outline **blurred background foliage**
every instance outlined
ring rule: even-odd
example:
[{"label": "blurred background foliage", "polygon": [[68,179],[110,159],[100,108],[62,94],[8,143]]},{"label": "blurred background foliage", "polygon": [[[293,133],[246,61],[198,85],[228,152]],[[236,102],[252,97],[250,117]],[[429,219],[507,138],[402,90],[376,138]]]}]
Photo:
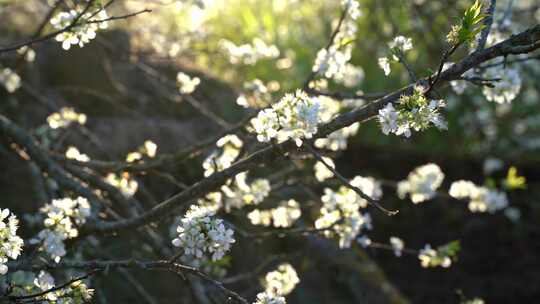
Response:
[{"label": "blurred background foliage", "polygon": [[[193,95],[229,122],[239,121],[248,112],[234,103],[244,83],[257,78],[276,87],[272,94],[274,99],[301,86],[309,74],[318,50],[325,46],[340,13],[340,0],[202,0],[203,9],[187,1],[125,1],[114,3],[108,15],[120,14],[150,7],[153,12],[114,23],[87,46],[64,52],[54,40],[35,46],[36,61],[26,65],[12,53],[0,56],[0,64],[15,70],[22,76],[25,89],[16,95],[0,91],[0,111],[33,131],[45,122],[45,117],[60,106],[73,106],[89,116],[88,127],[109,151],[99,150],[89,139],[71,132],[51,149],[59,149],[67,143],[74,143],[93,157],[115,159],[133,150],[149,137],[157,143],[161,152],[170,152],[217,133],[221,128],[197,114],[189,104],[173,102],[164,87],[170,89],[179,70],[202,78],[202,84]],[[539,215],[540,149],[539,66],[537,59],[519,66],[523,82],[520,94],[509,107],[485,101],[480,88],[472,87],[466,94],[456,95],[449,86],[438,91],[450,104],[445,114],[449,122],[449,131],[442,132],[432,129],[408,139],[382,135],[376,122],[361,125],[358,135],[349,141],[350,148],[336,157],[337,168],[346,176],[361,174],[397,181],[404,178],[416,166],[431,162],[439,164],[447,176],[443,188],[447,189],[451,181],[464,178],[483,184],[491,180],[499,185],[512,164],[527,178],[528,188],[510,192],[510,203],[521,211],[521,219],[513,222],[502,214],[488,215],[471,214],[464,205],[442,197],[420,206],[397,199],[389,187],[385,196],[385,205],[400,210],[400,216],[389,218],[374,212],[374,239],[387,240],[390,235],[399,235],[414,249],[427,242],[441,244],[456,239],[461,239],[463,249],[458,262],[451,269],[421,269],[415,257],[396,258],[391,253],[372,250],[342,257],[351,264],[336,268],[327,260],[295,259],[302,282],[288,299],[290,303],[359,303],[368,291],[360,282],[370,275],[368,255],[382,269],[380,282],[388,281],[397,288],[396,294],[415,303],[459,303],[462,293],[467,297],[480,296],[490,303],[533,303],[540,295],[540,240]],[[427,0],[361,0],[361,12],[351,63],[364,69],[365,79],[352,89],[330,82],[329,91],[377,93],[393,91],[409,83],[406,70],[395,64],[387,78],[377,64],[377,58],[386,54],[388,42],[398,35],[412,37],[414,47],[406,56],[418,75],[425,76],[436,67],[446,46],[445,35],[471,1]],[[0,0],[0,44],[5,45],[32,36],[48,9],[45,1],[18,1]],[[25,166],[4,148],[2,154],[0,186],[4,197],[1,204],[30,213],[41,205],[22,182],[28,173]],[[277,46],[281,53],[277,59],[263,59],[252,65],[232,65],[219,46],[223,38],[238,44],[250,43],[256,38]],[[532,0],[513,1],[512,27],[503,33],[507,35],[539,23],[539,4]],[[299,245],[294,241],[276,240],[256,249],[245,246],[236,249],[235,256],[254,255],[282,250],[293,252]],[[199,161],[168,168],[185,183],[190,185],[202,177]],[[179,190],[147,176],[141,177],[160,201]],[[504,162],[503,169],[488,175],[483,173],[484,160],[494,156]],[[141,63],[156,70],[171,83],[165,85],[141,73]],[[250,269],[257,257],[231,261],[236,270]],[[174,286],[163,294],[163,304],[175,296]],[[385,303],[388,298],[376,294],[367,303]],[[118,295],[118,303],[138,299],[128,295]],[[508,1],[498,1],[497,11],[505,12]],[[464,48],[452,58],[458,60],[469,52]],[[253,284],[241,285],[237,288],[253,289]]]}]

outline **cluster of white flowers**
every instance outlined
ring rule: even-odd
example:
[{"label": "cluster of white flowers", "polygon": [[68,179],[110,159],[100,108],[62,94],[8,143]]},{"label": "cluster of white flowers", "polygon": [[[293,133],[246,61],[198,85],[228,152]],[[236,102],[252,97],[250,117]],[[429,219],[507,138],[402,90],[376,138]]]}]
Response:
[{"label": "cluster of white flowers", "polygon": [[223,195],[223,206],[226,212],[228,212],[233,208],[241,208],[246,205],[257,205],[263,201],[269,194],[271,190],[270,182],[266,179],[260,178],[256,179],[249,184],[247,182],[247,173],[243,172],[235,176],[233,182],[223,186],[221,188]]},{"label": "cluster of white flowers", "polygon": [[491,189],[483,186],[477,186],[472,181],[460,180],[459,181],[453,182],[449,191],[449,195],[457,199],[469,199],[468,209],[472,212],[488,212],[492,213],[505,208],[508,206],[508,199],[506,193],[495,189]]},{"label": "cluster of white flowers", "polygon": [[252,44],[245,44],[237,46],[237,45],[230,41],[225,39],[220,40],[219,45],[222,50],[228,55],[229,61],[233,64],[237,64],[254,65],[258,61],[262,59],[272,59],[277,58],[280,54],[279,49],[274,45],[269,45],[259,38],[254,38]]},{"label": "cluster of white flowers", "polygon": [[53,113],[47,117],[47,122],[50,128],[54,129],[63,128],[68,126],[72,123],[77,123],[81,125],[85,124],[87,119],[86,115],[81,113],[77,113],[73,108],[68,107],[64,107],[58,112]]},{"label": "cluster of white flowers", "polygon": [[355,39],[357,28],[356,20],[361,14],[359,8],[359,3],[355,0],[342,0],[342,6],[347,9],[347,15],[342,21],[341,27],[338,33],[334,38],[333,44],[329,47],[321,49],[317,54],[315,62],[312,68],[312,71],[329,79],[333,79],[350,87],[357,85],[363,78],[364,74],[362,69],[349,64],[351,58],[353,46],[351,42]]},{"label": "cluster of white flowers", "polygon": [[[323,162],[317,161],[314,167],[315,175],[316,179],[321,182],[334,176],[334,174]],[[327,157],[323,157],[324,162],[329,165],[333,168],[335,168],[335,164],[334,164],[333,160]]]},{"label": "cluster of white flowers", "polygon": [[221,259],[230,250],[231,246],[235,241],[233,237],[233,230],[226,228],[221,219],[212,218],[216,213],[208,208],[192,205],[183,218],[177,228],[178,235],[172,242],[173,246],[180,247],[184,250],[184,254],[197,258],[201,258],[206,254],[210,254],[213,261]]},{"label": "cluster of white flowers", "polygon": [[[68,30],[58,34],[55,38],[57,42],[62,42],[62,48],[65,50],[69,50],[73,44],[82,47],[96,37],[96,31],[108,28],[108,22],[87,22],[91,19],[97,21],[108,19],[108,16],[104,8],[98,12],[88,12],[80,16],[75,26],[73,26]],[[67,12],[61,12],[52,18],[50,22],[55,29],[62,30],[72,25],[72,24],[81,13],[75,10],[71,10]]]},{"label": "cluster of white flowers", "polygon": [[402,36],[397,36],[392,41],[388,43],[389,51],[389,55],[379,58],[378,61],[379,66],[383,69],[385,75],[387,76],[391,73],[391,68],[390,63],[399,61],[399,57],[397,55],[398,52],[403,53],[413,48],[412,39]]},{"label": "cluster of white flowers", "polygon": [[394,252],[395,256],[400,257],[402,254],[404,247],[404,241],[398,237],[393,236],[391,237],[390,238],[390,244]]},{"label": "cluster of white flowers", "polygon": [[273,294],[267,293],[268,292],[264,292],[257,294],[257,300],[252,304],[286,304],[285,298],[284,297]]},{"label": "cluster of white flowers", "polygon": [[209,176],[216,172],[218,172],[230,167],[240,154],[243,143],[241,139],[237,136],[233,134],[234,135],[227,135],[219,139],[216,144],[218,150],[213,151],[203,162],[204,176]]},{"label": "cluster of white flowers", "polygon": [[31,48],[27,46],[23,46],[17,50],[17,53],[20,55],[24,55],[24,57],[25,61],[29,62],[33,62],[35,59],[36,55],[35,51]]},{"label": "cluster of white flowers", "polygon": [[441,266],[447,268],[451,266],[452,262],[451,258],[449,256],[443,255],[437,250],[433,249],[430,244],[426,244],[424,248],[419,251],[418,257],[423,268]]},{"label": "cluster of white flowers", "polygon": [[90,205],[87,199],[82,197],[77,197],[76,199],[66,198],[53,200],[51,204],[47,204],[39,210],[46,216],[44,223],[45,228],[39,232],[37,238],[34,242],[42,242],[42,249],[49,254],[54,261],[58,263],[62,257],[66,254],[64,240],[76,237],[78,236],[78,227],[82,226],[90,215]]},{"label": "cluster of white flowers", "polygon": [[179,72],[177,75],[177,84],[179,88],[179,92],[183,94],[190,94],[194,92],[197,87],[200,83],[200,78],[196,77],[191,77],[183,72]]},{"label": "cluster of white flowers", "polygon": [[[324,231],[325,236],[332,237],[336,234],[339,236],[339,244],[340,248],[349,248],[352,242],[361,231],[361,228],[372,229],[371,218],[368,214],[361,214],[359,209],[367,207],[368,203],[365,199],[361,197],[353,190],[342,185],[337,192],[328,188],[324,189],[325,193],[321,199],[323,206],[320,211],[322,215],[314,222],[317,229],[332,228]],[[359,189],[365,194],[373,199],[379,199],[382,195],[382,189],[379,183],[374,178],[357,176],[349,182],[351,185]]]},{"label": "cluster of white flowers", "polygon": [[19,222],[17,218],[14,214],[11,214],[9,209],[0,209],[0,275],[5,275],[8,271],[8,267],[6,264],[9,258],[14,260],[18,258],[22,250],[23,242],[22,238],[17,236],[18,224]]},{"label": "cluster of white flowers", "polygon": [[414,91],[412,95],[402,95],[397,104],[397,110],[392,103],[388,103],[383,109],[379,110],[378,119],[381,125],[382,131],[385,135],[392,133],[399,135],[403,135],[406,137],[410,137],[412,129],[416,131],[426,130],[431,124],[442,130],[447,130],[447,123],[438,110],[446,106],[443,100],[429,100],[423,95],[424,89],[422,86],[415,86]]},{"label": "cluster of white flowers", "polygon": [[409,193],[413,203],[417,204],[431,199],[436,196],[436,191],[441,185],[444,178],[444,174],[440,168],[440,167],[432,163],[418,167],[409,174],[406,180],[400,181],[397,186],[397,191],[398,195],[402,200]]},{"label": "cluster of white flowers", "polygon": [[69,146],[65,153],[66,158],[70,159],[74,159],[80,162],[88,162],[90,159],[87,155],[80,152],[76,147],[73,146]]},{"label": "cluster of white flowers", "polygon": [[132,162],[140,160],[145,156],[151,158],[155,157],[157,150],[157,145],[153,142],[149,140],[146,140],[143,145],[138,148],[137,151],[128,153],[126,157],[126,161],[128,162]]},{"label": "cluster of white flowers", "polygon": [[284,227],[282,228],[291,227],[294,223],[301,215],[301,210],[298,202],[292,199],[291,200],[285,201],[281,201],[278,207],[267,210],[262,210],[256,209],[250,212],[247,216],[253,225],[257,225],[268,226],[272,225],[277,228]]},{"label": "cluster of white flowers", "polygon": [[300,280],[294,268],[288,262],[283,264],[279,265],[277,269],[266,274],[263,284],[266,294],[272,294],[280,296],[285,296],[291,293]]},{"label": "cluster of white flowers", "polygon": [[36,296],[33,302],[40,303],[65,304],[75,304],[90,303],[94,293],[94,289],[89,289],[83,281],[74,282],[62,288],[55,290],[50,290],[56,287],[55,280],[51,274],[42,270],[37,274],[30,272],[18,271],[13,273],[11,277],[11,295],[16,296],[25,296],[31,294],[43,294],[40,296]]},{"label": "cluster of white flowers", "polygon": [[501,104],[505,103],[509,103],[516,98],[520,91],[522,82],[519,72],[515,69],[510,68],[492,67],[485,70],[483,77],[486,79],[500,79],[499,81],[495,81],[492,83],[493,87],[487,86],[483,86],[483,93],[487,100]]},{"label": "cluster of white flowers", "polygon": [[254,80],[243,83],[243,88],[245,93],[239,95],[236,101],[237,104],[245,108],[249,108],[251,107],[255,108],[259,108],[263,107],[267,105],[271,102],[271,97],[270,90],[262,81],[258,79],[254,79]]},{"label": "cluster of white flowers", "polygon": [[10,94],[16,91],[21,85],[21,79],[19,75],[18,75],[13,71],[9,68],[5,68],[0,71],[0,82]]},{"label": "cluster of white flowers", "polygon": [[320,120],[320,104],[318,98],[310,97],[303,91],[298,90],[293,94],[286,94],[278,103],[274,104],[271,108],[260,111],[257,116],[250,121],[259,141],[262,142],[268,142],[275,138],[280,143],[292,138],[298,146],[302,146],[302,140],[311,138],[317,131],[317,126]]},{"label": "cluster of white flowers", "polygon": [[128,172],[123,172],[122,174],[110,173],[106,176],[105,181],[115,187],[119,189],[122,194],[126,197],[132,197],[137,192],[138,188],[138,182],[132,178]]},{"label": "cluster of white flowers", "polygon": [[223,208],[225,212],[229,212],[233,209],[238,209],[248,205],[257,205],[263,201],[269,194],[271,190],[270,182],[266,179],[260,178],[254,180],[250,183],[247,182],[247,173],[243,172],[236,175],[234,179],[228,180],[225,185],[222,186],[218,192],[212,192],[197,201],[198,205],[203,206],[214,211],[218,211],[219,209]]}]

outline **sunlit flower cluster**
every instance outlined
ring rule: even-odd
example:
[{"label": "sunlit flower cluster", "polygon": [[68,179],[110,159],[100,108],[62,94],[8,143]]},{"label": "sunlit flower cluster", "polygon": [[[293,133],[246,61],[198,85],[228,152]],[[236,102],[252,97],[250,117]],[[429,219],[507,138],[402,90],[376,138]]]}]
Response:
[{"label": "sunlit flower cluster", "polygon": [[228,40],[222,39],[219,43],[220,48],[228,55],[229,61],[233,64],[237,64],[254,65],[258,61],[262,59],[272,59],[277,58],[280,54],[279,49],[274,45],[269,45],[259,38],[255,38],[251,44],[243,44],[239,46]]},{"label": "sunlit flower cluster", "polygon": [[221,187],[221,191],[223,194],[223,206],[226,212],[228,212],[233,208],[241,208],[247,205],[257,205],[263,201],[269,194],[271,190],[270,182],[266,179],[262,178],[255,179],[250,183],[247,182],[247,173],[245,172],[236,175],[232,182]]},{"label": "sunlit flower cluster", "polygon": [[443,100],[428,100],[423,94],[424,88],[420,86],[416,86],[412,95],[402,95],[399,100],[395,109],[392,103],[388,103],[383,109],[379,110],[378,119],[381,125],[382,131],[385,135],[392,133],[410,138],[411,130],[420,131],[427,129],[430,125],[434,125],[439,129],[443,130],[447,129],[447,123],[438,110],[446,106]]},{"label": "sunlit flower cluster", "polygon": [[124,172],[120,174],[110,173],[106,176],[105,181],[115,187],[119,189],[122,194],[126,197],[132,197],[137,192],[138,188],[138,183],[135,179],[131,178],[130,174],[128,172]]},{"label": "sunlit flower cluster", "polygon": [[277,269],[266,274],[263,284],[265,288],[265,293],[272,294],[281,296],[285,296],[291,293],[300,280],[294,268],[288,262],[283,264],[279,265]]},{"label": "sunlit flower cluster", "polygon": [[256,209],[250,212],[247,216],[251,222],[251,223],[255,225],[270,226],[272,225],[277,228],[284,228],[291,227],[294,223],[301,215],[301,210],[298,202],[292,199],[291,200],[285,201],[280,202],[278,207],[267,210],[262,210]]},{"label": "sunlit flower cluster", "polygon": [[0,209],[0,275],[4,275],[8,272],[8,268],[7,263],[9,258],[14,260],[17,259],[21,252],[22,251],[23,241],[17,234],[18,226],[19,222],[16,216],[11,213],[9,209]]},{"label": "sunlit flower cluster", "polygon": [[259,141],[264,142],[268,142],[275,138],[279,144],[289,139],[294,140],[297,146],[301,146],[304,139],[310,139],[317,131],[317,126],[320,120],[320,104],[318,98],[310,97],[303,91],[298,90],[293,94],[286,94],[278,103],[274,104],[271,108],[260,111],[257,117],[252,119],[251,123]]},{"label": "sunlit flower cluster", "polygon": [[285,298],[284,297],[273,294],[271,294],[267,292],[263,292],[258,294],[257,293],[257,298],[255,302],[252,304],[286,304]]},{"label": "sunlit flower cluster", "polygon": [[413,203],[417,204],[431,199],[436,196],[436,191],[441,185],[444,178],[444,174],[436,164],[430,163],[431,164],[424,165],[417,168],[408,175],[407,179],[399,182],[397,188],[398,195],[402,200],[409,193]]},{"label": "sunlit flower cluster", "polygon": [[505,208],[508,206],[508,199],[506,193],[496,189],[492,189],[482,186],[477,186],[472,181],[460,180],[459,181],[453,182],[450,188],[449,193],[451,196],[457,199],[469,199],[468,209],[472,212],[488,212],[492,213]]},{"label": "sunlit flower cluster", "polygon": [[80,162],[88,162],[90,159],[87,155],[80,152],[76,147],[70,146],[66,151],[65,155],[67,159],[72,159],[76,160]]},{"label": "sunlit flower cluster", "polygon": [[441,266],[444,268],[450,267],[452,263],[452,259],[438,250],[433,249],[430,244],[426,244],[425,247],[420,250],[418,256],[422,267],[426,268],[429,267],[434,267]]},{"label": "sunlit flower cluster", "polygon": [[145,156],[149,158],[151,158],[155,157],[157,150],[157,145],[153,142],[149,140],[146,140],[143,145],[138,148],[137,151],[131,152],[127,154],[126,159],[127,162],[134,162],[140,160]]},{"label": "sunlit flower cluster", "polygon": [[0,82],[5,88],[9,93],[14,93],[21,85],[21,80],[20,76],[16,74],[16,73],[9,68],[5,68],[0,71]]},{"label": "sunlit flower cluster", "polygon": [[353,46],[351,42],[355,39],[357,28],[356,20],[361,14],[359,7],[359,3],[355,0],[342,0],[342,6],[347,10],[347,14],[341,22],[341,26],[338,33],[334,38],[332,45],[322,49],[318,52],[313,66],[312,71],[329,79],[333,79],[350,87],[357,85],[363,78],[363,70],[348,63],[350,62]]},{"label": "sunlit flower cluster", "polygon": [[183,218],[177,228],[178,236],[171,242],[174,246],[182,248],[185,255],[192,256],[196,258],[201,258],[206,254],[211,255],[211,259],[215,261],[220,259],[230,250],[231,246],[235,241],[233,237],[233,230],[226,228],[221,219],[212,218],[215,214],[213,210],[195,205],[192,205]]},{"label": "sunlit flower cluster", "polygon": [[390,63],[395,62],[399,62],[398,54],[400,53],[402,54],[409,50],[413,49],[412,39],[402,36],[396,36],[392,41],[388,43],[389,50],[389,54],[387,56],[378,58],[378,62],[379,66],[383,69],[385,75],[388,76],[391,72],[391,67]]},{"label": "sunlit flower cluster", "polygon": [[53,113],[47,117],[47,122],[50,128],[54,129],[63,128],[68,126],[72,123],[77,123],[81,125],[85,124],[87,119],[86,115],[81,113],[77,113],[73,108],[68,107],[64,107],[58,112]]},{"label": "sunlit flower cluster", "polygon": [[[371,229],[371,219],[369,215],[360,213],[359,209],[367,207],[368,202],[353,190],[342,185],[337,192],[328,188],[324,189],[325,193],[321,199],[323,206],[320,211],[321,215],[315,222],[315,227],[319,229],[330,228],[324,231],[325,236],[332,238],[335,234],[339,236],[339,244],[340,248],[348,248],[360,232],[362,228]],[[379,182],[370,177],[364,177],[358,176],[350,181],[351,185],[357,188],[372,199],[379,199],[382,195],[382,189]]]},{"label": "sunlit flower cluster", "polygon": [[233,134],[234,135],[227,135],[221,138],[217,141],[216,145],[218,149],[214,151],[203,161],[204,175],[209,176],[216,172],[218,172],[230,167],[240,154],[243,143],[241,139],[237,136]]},{"label": "sunlit flower cluster", "polygon": [[[317,161],[314,167],[315,175],[316,179],[321,182],[334,176],[334,174],[323,162],[319,161]],[[330,165],[330,167],[335,168],[335,164],[334,164],[333,160],[327,157],[323,157],[323,161],[324,160],[326,164]]]},{"label": "sunlit flower cluster", "polygon": [[64,242],[67,239],[73,238],[78,236],[78,227],[82,226],[90,215],[90,205],[87,199],[82,197],[77,197],[76,199],[66,198],[53,200],[52,203],[46,205],[39,210],[46,216],[44,223],[45,228],[39,232],[37,238],[42,244],[42,250],[48,253],[55,262],[59,262],[66,253]]},{"label": "sunlit flower cluster", "polygon": [[[63,50],[69,50],[73,44],[82,47],[96,37],[96,31],[108,28],[108,21],[100,22],[88,22],[91,21],[99,21],[107,19],[108,15],[104,9],[100,9],[100,12],[88,12],[80,16],[81,13],[75,10],[71,10],[66,12],[60,12],[50,20],[51,25],[57,30],[62,30],[70,27],[69,30],[62,32],[55,36],[56,41],[61,42]],[[73,25],[74,21],[77,24]]]},{"label": "sunlit flower cluster", "polygon": [[177,75],[177,84],[179,88],[180,93],[185,94],[190,94],[194,92],[197,87],[200,83],[200,78],[196,77],[191,77],[183,72],[179,72]]},{"label": "sunlit flower cluster", "polygon": [[41,270],[37,275],[31,272],[16,271],[11,278],[11,282],[12,286],[11,295],[16,296],[25,296],[29,294],[42,294],[35,297],[32,302],[41,303],[64,304],[76,304],[89,303],[92,299],[94,293],[94,289],[89,289],[85,283],[81,281],[77,281],[57,290],[53,290],[57,286],[54,279],[51,274],[45,271]]},{"label": "sunlit flower cluster", "polygon": [[483,93],[487,100],[501,104],[505,103],[509,103],[516,98],[520,91],[522,82],[519,72],[515,69],[498,67],[492,67],[485,70],[483,77],[487,79],[499,80],[491,82],[493,87],[487,86],[483,86]]},{"label": "sunlit flower cluster", "polygon": [[398,237],[393,236],[391,237],[390,238],[390,244],[393,250],[395,256],[399,257],[401,256],[404,249],[404,241]]}]

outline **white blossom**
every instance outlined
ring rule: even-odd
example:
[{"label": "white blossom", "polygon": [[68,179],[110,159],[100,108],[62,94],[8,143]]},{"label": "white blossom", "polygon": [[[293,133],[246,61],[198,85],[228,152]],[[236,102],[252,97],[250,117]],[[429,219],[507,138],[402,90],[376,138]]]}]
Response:
[{"label": "white blossom", "polygon": [[515,69],[496,67],[490,67],[484,72],[483,77],[487,79],[501,79],[498,81],[493,81],[493,87],[485,86],[483,88],[483,93],[487,100],[501,104],[505,103],[509,103],[516,98],[520,91],[522,82],[519,72]]},{"label": "white blossom", "polygon": [[9,259],[16,260],[21,253],[23,244],[23,240],[17,235],[18,225],[19,221],[15,215],[11,213],[9,209],[0,209],[0,276],[5,275],[8,271],[8,266],[6,265]]},{"label": "white blossom", "polygon": [[65,156],[69,159],[74,159],[80,162],[87,162],[91,159],[85,154],[81,153],[80,152],[76,147],[71,146],[66,150]]},{"label": "white blossom", "polygon": [[400,257],[404,248],[404,244],[403,240],[397,237],[393,236],[391,237],[390,238],[390,244],[394,252],[395,256]]},{"label": "white blossom", "polygon": [[310,97],[301,90],[297,90],[294,94],[287,94],[277,103],[273,105],[271,109],[267,109],[260,111],[257,117],[250,120],[260,142],[267,142],[275,138],[280,143],[290,139],[294,140],[298,147],[301,145],[304,138],[309,139],[317,132],[317,126],[320,120],[320,104],[317,98]]},{"label": "white blossom", "polygon": [[253,303],[255,304],[286,304],[285,298],[281,296],[276,295],[267,293],[268,292],[264,292],[257,294],[257,296],[256,302]]},{"label": "white blossom", "polygon": [[200,83],[200,78],[196,77],[191,77],[183,72],[179,72],[177,75],[177,82],[179,89],[180,93],[185,94],[190,94],[194,92],[197,87]]},{"label": "white blossom", "polygon": [[250,212],[247,216],[253,225],[257,225],[268,226],[272,225],[277,228],[284,228],[291,227],[294,223],[301,215],[301,211],[300,206],[298,202],[292,199],[287,201],[283,201],[279,203],[278,207],[266,210],[262,210],[256,209]]},{"label": "white blossom", "polygon": [[397,135],[403,135],[409,138],[412,130],[419,131],[427,129],[432,125],[442,130],[447,130],[447,124],[445,120],[439,112],[440,109],[446,106],[444,100],[428,100],[424,95],[424,88],[421,86],[415,86],[412,95],[402,95],[396,105],[396,109],[390,102],[383,109],[379,110],[378,118],[381,125],[382,131],[385,134],[393,133]]},{"label": "white blossom", "polygon": [[178,235],[172,242],[173,246],[180,247],[184,250],[184,254],[200,259],[206,254],[211,255],[211,259],[215,261],[220,259],[230,250],[231,246],[235,241],[233,237],[233,230],[226,228],[221,219],[212,218],[215,213],[208,208],[192,205],[183,218],[177,228]]},{"label": "white blossom", "polygon": [[387,76],[391,73],[390,60],[386,57],[381,57],[379,58],[378,59],[378,64],[384,72],[385,76]]},{"label": "white blossom", "polygon": [[277,269],[266,274],[263,285],[264,285],[267,294],[273,294],[281,296],[285,296],[291,293],[300,280],[294,268],[288,262],[283,264],[279,265]]},{"label": "white blossom", "polygon": [[442,266],[443,268],[447,268],[451,266],[452,262],[451,258],[448,256],[442,255],[436,250],[432,249],[431,244],[426,244],[423,249],[420,250],[418,256],[422,267],[426,268],[429,267]]},{"label": "white blossom", "polygon": [[72,123],[77,123],[83,126],[86,122],[87,118],[85,114],[78,113],[72,108],[68,107],[64,107],[58,112],[53,113],[47,117],[47,121],[49,126],[53,129],[63,128],[68,126]]},{"label": "white blossom", "polygon": [[378,117],[379,123],[381,124],[382,132],[386,135],[397,132],[398,127],[397,122],[398,117],[398,113],[393,106],[392,103],[388,103],[383,109],[379,110]]},{"label": "white blossom", "polygon": [[5,88],[9,93],[14,93],[21,85],[21,80],[20,76],[16,74],[16,73],[9,68],[5,68],[0,71],[0,82]]},{"label": "white blossom", "polygon": [[[82,47],[96,37],[96,32],[100,29],[105,29],[109,26],[107,22],[97,22],[91,23],[87,20],[92,17],[92,20],[104,20],[108,18],[107,12],[103,9],[96,13],[94,12],[87,12],[80,17],[75,26],[72,26],[69,30],[59,33],[55,38],[57,42],[62,42],[62,48],[65,50],[69,50],[73,44]],[[75,10],[71,10],[66,12],[60,12],[50,20],[51,25],[57,30],[62,30],[72,25],[73,22],[79,17],[80,13]]]},{"label": "white blossom", "polygon": [[90,215],[90,205],[87,199],[82,197],[78,197],[75,199],[67,198],[59,199],[55,199],[50,203],[41,208],[40,212],[47,216],[44,221],[45,228],[38,233],[37,240],[42,243],[41,249],[48,253],[55,262],[59,262],[62,257],[66,254],[64,240],[76,237],[78,236],[78,227],[82,226]]},{"label": "white blossom", "polygon": [[357,242],[359,243],[361,247],[365,248],[369,247],[372,243],[372,240],[368,237],[364,235],[361,236],[357,238]]},{"label": "white blossom", "polygon": [[361,17],[361,12],[359,8],[359,4],[357,0],[342,0],[341,3],[343,7],[348,9],[348,15],[354,20],[356,20],[360,15]]},{"label": "white blossom", "polygon": [[[358,195],[355,191],[342,185],[337,192],[329,188],[324,189],[325,194],[322,197],[323,206],[320,211],[321,215],[315,222],[316,229],[332,228],[324,231],[325,236],[332,237],[335,235],[339,236],[339,244],[340,248],[348,248],[360,232],[362,228],[371,229],[371,219],[368,214],[362,214],[358,209],[367,207],[368,203],[366,200]],[[382,190],[379,182],[370,177],[364,177],[358,176],[350,181],[351,185],[357,187],[365,194],[373,199],[379,199],[382,195]]]},{"label": "white blossom", "polygon": [[397,190],[398,196],[403,200],[408,193],[410,195],[412,202],[416,204],[431,199],[436,196],[436,191],[441,185],[445,176],[437,164],[429,163],[431,164],[424,165],[417,168],[408,175],[407,179],[399,182]]},{"label": "white blossom", "polygon": [[129,172],[124,172],[120,174],[110,173],[106,176],[105,181],[115,187],[119,189],[122,194],[126,197],[132,197],[137,192],[138,188],[138,183],[135,179],[131,178]]},{"label": "white blossom", "polygon": [[401,51],[401,52],[405,52],[412,49],[413,47],[412,40],[413,39],[402,36],[397,36],[388,44],[390,49],[397,49]]},{"label": "white blossom", "polygon": [[243,143],[238,136],[234,135],[226,135],[218,140],[216,144],[218,150],[212,152],[203,162],[203,167],[205,170],[204,175],[207,176],[213,175],[212,174],[217,171],[221,171],[231,166],[240,154]]},{"label": "white blossom", "polygon": [[[317,161],[314,167],[315,175],[317,180],[321,182],[334,176],[334,174],[323,162],[319,161]],[[330,165],[330,167],[335,168],[335,164],[334,164],[333,160],[327,157],[323,157],[323,161],[324,160],[326,164]]]},{"label": "white blossom", "polygon": [[506,193],[498,190],[476,185],[472,182],[463,180],[458,180],[460,181],[453,182],[449,191],[449,195],[457,199],[469,199],[468,207],[471,212],[488,212],[493,213],[499,210],[504,209],[508,206],[508,200]]},{"label": "white blossom", "polygon": [[262,59],[273,59],[279,57],[280,52],[276,45],[269,45],[259,38],[255,38],[251,44],[245,44],[237,46],[237,45],[230,41],[225,39],[220,40],[219,45],[222,50],[228,55],[229,61],[233,64],[238,64],[253,65]]},{"label": "white blossom", "polygon": [[17,50],[17,53],[24,56],[25,61],[30,62],[30,63],[34,61],[36,56],[36,55],[35,51],[31,48],[27,46],[23,46]]}]

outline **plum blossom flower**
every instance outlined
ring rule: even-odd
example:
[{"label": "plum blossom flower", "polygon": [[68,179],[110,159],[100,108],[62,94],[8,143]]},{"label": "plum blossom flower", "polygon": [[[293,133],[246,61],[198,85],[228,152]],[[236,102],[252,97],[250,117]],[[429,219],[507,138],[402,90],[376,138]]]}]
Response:
[{"label": "plum blossom flower", "polygon": [[184,255],[192,256],[199,259],[206,255],[211,255],[211,259],[215,261],[220,259],[230,250],[231,246],[235,241],[233,237],[233,230],[226,228],[222,220],[214,218],[215,212],[207,208],[194,205],[192,205],[183,218],[177,228],[178,236],[172,240],[172,244],[177,247],[181,247],[184,251]]},{"label": "plum blossom flower", "polygon": [[273,294],[281,296],[285,296],[291,293],[300,280],[294,268],[288,262],[283,264],[279,265],[277,269],[266,274],[263,284],[268,294]]},{"label": "plum blossom flower", "polygon": [[397,189],[398,195],[402,200],[408,194],[410,194],[412,202],[416,204],[433,198],[436,194],[436,190],[440,187],[444,178],[444,175],[440,168],[436,164],[430,163],[417,168],[408,175],[407,179],[399,182]]},{"label": "plum blossom flower", "polygon": [[7,265],[8,259],[16,260],[22,251],[23,241],[17,234],[18,226],[19,221],[15,215],[11,213],[9,209],[0,209],[0,275],[5,275],[8,271],[8,267]]},{"label": "plum blossom flower", "polygon": [[287,94],[277,103],[271,106],[272,108],[263,110],[259,112],[258,116],[251,120],[252,125],[259,141],[266,142],[275,139],[280,143],[290,139],[294,140],[297,146],[301,146],[304,138],[309,140],[317,131],[317,126],[320,120],[320,104],[318,98],[310,97],[304,92],[298,89],[294,94]]}]

